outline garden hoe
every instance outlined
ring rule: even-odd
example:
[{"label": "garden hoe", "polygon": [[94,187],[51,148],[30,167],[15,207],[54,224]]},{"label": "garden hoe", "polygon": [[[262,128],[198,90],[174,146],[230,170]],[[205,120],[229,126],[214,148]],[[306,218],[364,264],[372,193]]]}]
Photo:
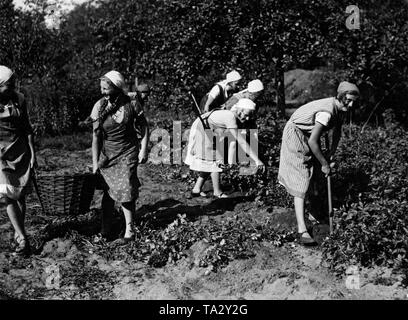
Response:
[{"label": "garden hoe", "polygon": [[[331,180],[331,176],[329,174],[327,177],[327,181],[328,199],[328,203],[329,225],[330,235],[332,234],[333,230],[333,215],[332,196]],[[334,168],[335,164],[336,163],[331,163],[329,167]]]}]

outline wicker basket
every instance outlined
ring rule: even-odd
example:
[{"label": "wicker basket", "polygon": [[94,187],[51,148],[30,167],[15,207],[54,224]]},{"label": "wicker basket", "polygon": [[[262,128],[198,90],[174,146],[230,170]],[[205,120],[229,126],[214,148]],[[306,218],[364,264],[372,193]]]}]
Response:
[{"label": "wicker basket", "polygon": [[91,173],[58,174],[55,173],[37,172],[37,180],[39,195],[43,203],[47,215],[76,215],[88,212],[95,190],[95,175]]}]

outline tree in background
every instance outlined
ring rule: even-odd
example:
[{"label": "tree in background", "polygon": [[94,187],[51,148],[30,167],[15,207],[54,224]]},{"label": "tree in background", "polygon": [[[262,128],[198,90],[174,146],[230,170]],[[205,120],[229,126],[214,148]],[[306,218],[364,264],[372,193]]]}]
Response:
[{"label": "tree in background", "polygon": [[13,56],[13,52],[11,44],[14,31],[14,25],[16,13],[14,7],[12,0],[0,0],[0,60],[3,64],[12,66],[11,65],[14,59]]},{"label": "tree in background", "polygon": [[[370,103],[367,103],[361,115],[364,120],[374,111],[379,115],[384,111],[384,107],[392,108],[401,120],[407,122],[407,106],[405,102],[408,96],[407,80],[408,52],[408,4],[402,0],[388,1],[363,0],[355,2],[360,9],[360,29],[350,30],[339,27],[338,21],[339,17],[335,16],[330,17],[329,32],[331,36],[330,49],[331,63],[338,69],[346,69],[350,80],[356,82],[363,90]],[[338,2],[343,6],[347,6],[348,2],[344,0]]]},{"label": "tree in background", "polygon": [[38,3],[36,9],[23,12],[14,9],[10,0],[2,0],[0,41],[2,45],[0,55],[1,61],[14,67],[25,80],[25,87],[37,93],[36,121],[40,132],[60,133],[75,130],[78,121],[87,117],[99,93],[97,80],[101,74],[112,69],[120,70],[131,85],[136,76],[152,86],[151,102],[158,110],[175,112],[179,115],[191,109],[191,101],[187,93],[192,90],[199,99],[216,82],[232,69],[239,69],[244,76],[243,84],[258,77],[266,84],[264,104],[275,107],[274,92],[277,93],[278,110],[283,114],[285,105],[283,78],[284,72],[294,68],[328,68],[332,71],[346,72],[348,80],[357,82],[369,98],[359,117],[364,120],[372,114],[381,114],[386,107],[392,107],[398,119],[406,122],[408,117],[406,112],[408,39],[407,26],[408,6],[405,1],[360,0],[354,2],[360,9],[360,30],[346,27],[348,0],[211,0],[207,1],[185,0],[95,1],[78,6],[63,18],[58,28],[50,29],[45,24],[47,0],[29,1]]}]

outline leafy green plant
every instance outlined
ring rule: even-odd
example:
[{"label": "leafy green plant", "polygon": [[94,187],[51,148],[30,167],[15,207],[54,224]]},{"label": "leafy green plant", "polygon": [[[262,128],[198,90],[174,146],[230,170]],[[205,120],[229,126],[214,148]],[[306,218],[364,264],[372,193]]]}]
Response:
[{"label": "leafy green plant", "polygon": [[292,200],[283,187],[277,181],[282,133],[286,121],[278,119],[276,115],[270,113],[258,118],[258,155],[267,167],[266,172],[249,175],[244,175],[240,174],[240,166],[233,166],[223,174],[223,180],[226,184],[234,186],[237,190],[255,198],[256,202],[261,205],[288,207],[292,207]]},{"label": "leafy green plant", "polygon": [[137,229],[137,239],[126,247],[104,246],[97,248],[98,253],[109,259],[143,260],[153,267],[162,267],[169,263],[173,263],[188,256],[187,250],[195,243],[202,241],[208,244],[207,249],[200,257],[198,267],[210,267],[213,272],[225,266],[234,259],[244,259],[254,256],[262,241],[268,241],[277,247],[294,240],[293,232],[282,228],[278,228],[270,221],[259,222],[248,215],[238,215],[220,220],[211,218],[207,220],[195,221],[189,220],[185,214],[178,214],[177,218],[168,225],[157,225],[149,216]]},{"label": "leafy green plant", "polygon": [[[408,222],[407,218],[408,206],[407,200],[408,182],[408,173],[406,163],[408,153],[407,132],[400,128],[395,127],[372,129],[361,133],[359,127],[353,127],[351,131],[345,130],[346,134],[339,148],[337,159],[339,166],[337,173],[334,177],[335,184],[334,193],[339,195],[339,207],[335,214],[335,231],[332,237],[324,243],[323,253],[331,268],[338,272],[342,272],[350,265],[354,263],[366,266],[384,266],[391,267],[399,271],[404,270],[408,260]],[[367,180],[361,184],[360,177],[356,172],[364,172]]]}]

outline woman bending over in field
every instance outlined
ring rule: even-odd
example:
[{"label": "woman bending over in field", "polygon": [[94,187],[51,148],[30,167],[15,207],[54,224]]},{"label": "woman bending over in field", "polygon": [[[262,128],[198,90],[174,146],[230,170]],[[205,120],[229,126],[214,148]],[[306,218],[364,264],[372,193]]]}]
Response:
[{"label": "woman bending over in field", "polygon": [[[109,71],[100,80],[100,86],[103,97],[95,105],[90,116],[94,120],[93,129],[92,154],[93,172],[98,174],[103,178],[104,190],[102,201],[102,225],[101,234],[103,238],[109,236],[109,219],[114,209],[114,201],[121,203],[126,223],[124,236],[120,241],[125,244],[134,238],[133,223],[133,216],[135,212],[135,202],[138,197],[139,180],[137,174],[138,163],[144,163],[147,159],[148,127],[147,122],[140,105],[136,100],[131,101],[126,93],[124,77],[116,71]],[[135,126],[143,129],[140,147]]]},{"label": "woman bending over in field", "polygon": [[[284,128],[281,147],[278,180],[294,198],[294,202],[300,243],[304,245],[317,245],[316,241],[311,237],[306,228],[304,217],[305,196],[308,191],[313,171],[313,158],[317,159],[321,166],[322,171],[326,177],[331,174],[331,168],[329,162],[336,151],[341,134],[341,128],[347,112],[353,107],[359,98],[360,93],[356,85],[348,82],[341,82],[338,88],[336,97],[327,98],[313,101],[300,107],[294,112]],[[320,139],[323,133],[329,130],[333,130],[332,140],[328,155],[325,157],[322,152],[320,145]]]},{"label": "woman bending over in field", "polygon": [[31,191],[30,180],[32,170],[36,165],[36,158],[34,148],[33,131],[28,119],[26,101],[23,95],[15,90],[15,77],[12,71],[8,68],[4,66],[0,66],[0,170],[0,198],[5,198],[6,202],[8,216],[14,229],[14,238],[17,244],[15,254],[30,254],[30,245],[25,231],[24,224],[26,209],[25,196]]},{"label": "woman bending over in field", "polygon": [[[244,136],[238,133],[239,126],[249,121],[254,114],[255,110],[255,103],[248,99],[242,99],[230,110],[225,110],[215,109],[200,116],[208,129],[204,131],[204,126],[199,118],[193,122],[190,132],[185,163],[190,166],[191,170],[199,172],[199,176],[192,191],[192,196],[206,196],[201,190],[206,179],[211,176],[214,196],[220,198],[227,198],[228,196],[222,192],[219,181],[222,170],[220,167],[224,162],[224,160],[221,149],[224,150],[224,142],[222,138],[230,134],[233,139],[230,150],[235,150],[235,140],[240,147],[248,153],[249,157],[254,160],[256,166],[263,171],[265,170],[264,165],[257,155],[248,144]],[[213,132],[221,136],[220,142],[218,145],[219,150],[214,150],[212,136]],[[228,152],[229,158],[227,163],[232,163],[236,152]]]}]

